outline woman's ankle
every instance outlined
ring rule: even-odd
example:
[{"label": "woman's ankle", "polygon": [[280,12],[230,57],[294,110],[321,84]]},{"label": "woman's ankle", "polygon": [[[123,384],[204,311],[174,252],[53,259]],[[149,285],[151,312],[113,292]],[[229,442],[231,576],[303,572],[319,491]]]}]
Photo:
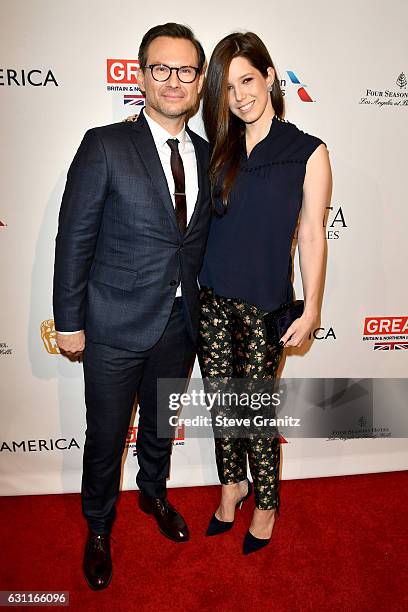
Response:
[{"label": "woman's ankle", "polygon": [[276,508],[268,509],[263,510],[257,507],[255,507],[252,518],[251,525],[258,526],[262,527],[267,526],[274,522],[276,518]]},{"label": "woman's ankle", "polygon": [[234,497],[236,493],[240,491],[240,484],[238,483],[230,483],[226,484],[222,484],[222,497],[230,498]]},{"label": "woman's ankle", "polygon": [[252,519],[249,530],[255,537],[262,538],[269,538],[273,530],[276,518],[276,508],[265,510],[260,509],[256,507],[253,514]]}]

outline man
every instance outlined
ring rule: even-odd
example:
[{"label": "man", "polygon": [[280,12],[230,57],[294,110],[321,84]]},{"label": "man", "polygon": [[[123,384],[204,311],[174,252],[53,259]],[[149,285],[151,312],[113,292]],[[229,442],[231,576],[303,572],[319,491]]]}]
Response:
[{"label": "man", "polygon": [[143,511],[154,516],[163,535],[177,542],[188,541],[189,533],[185,520],[167,501],[166,488],[172,442],[171,437],[162,440],[157,433],[157,417],[169,407],[157,397],[157,379],[162,378],[187,378],[194,360],[199,308],[197,275],[201,265],[210,215],[210,198],[207,177],[208,143],[185,126],[186,118],[196,111],[203,83],[205,58],[202,47],[189,28],[173,23],[153,27],[145,35],[139,49],[139,83],[146,96],[146,105],[137,122],[124,122],[88,130],[69,170],[59,218],[54,275],[54,315],[58,346],[68,356],[83,354],[87,424],[83,463],[82,507],[90,529],[84,556],[84,573],[89,586],[94,589],[106,588],[111,579],[110,535],[119,489],[122,456],[135,396],[139,403],[139,426],[137,439],[139,504]]}]

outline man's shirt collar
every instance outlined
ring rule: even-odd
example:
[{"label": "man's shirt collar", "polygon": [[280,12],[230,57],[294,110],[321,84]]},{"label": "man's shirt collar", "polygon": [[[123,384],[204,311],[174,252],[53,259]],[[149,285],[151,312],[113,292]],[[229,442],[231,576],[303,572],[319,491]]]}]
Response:
[{"label": "man's shirt collar", "polygon": [[175,136],[170,134],[158,123],[154,120],[144,111],[144,116],[148,124],[152,134],[154,140],[157,147],[169,146],[166,144],[168,139],[173,139],[177,138],[179,141],[179,150],[182,152],[184,149],[187,137],[186,129],[184,125],[181,131]]}]

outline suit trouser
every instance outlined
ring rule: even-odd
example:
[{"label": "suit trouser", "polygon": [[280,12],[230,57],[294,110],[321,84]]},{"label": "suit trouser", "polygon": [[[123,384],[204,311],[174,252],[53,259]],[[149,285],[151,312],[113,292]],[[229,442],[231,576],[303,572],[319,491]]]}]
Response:
[{"label": "suit trouser", "polygon": [[[203,378],[207,379],[207,386],[215,392],[217,385],[222,387],[227,379],[243,379],[244,388],[250,389],[252,382],[274,381],[283,351],[277,341],[270,341],[267,337],[263,316],[267,312],[242,300],[222,297],[209,288],[202,286],[198,357]],[[222,484],[236,483],[245,479],[247,475],[247,457],[253,480],[256,506],[261,509],[279,509],[280,499],[279,494],[280,436],[252,435],[244,437],[227,436],[215,438],[215,452],[219,479]]]},{"label": "suit trouser", "polygon": [[[157,396],[157,378],[186,378],[193,363],[195,347],[186,327],[181,298],[176,298],[170,318],[163,334],[157,343],[150,349],[142,352],[136,352],[87,341],[83,356],[87,428],[83,459],[82,496],[82,509],[91,530],[96,533],[109,533],[115,516],[115,505],[119,492],[122,458],[136,394],[139,402],[139,420],[136,446],[139,466],[136,482],[139,488],[145,495],[162,498],[166,497],[166,479],[169,474],[172,437],[162,439],[157,436],[157,413],[168,415],[168,400]],[[179,381],[180,388],[174,392],[183,392],[185,383]]]}]

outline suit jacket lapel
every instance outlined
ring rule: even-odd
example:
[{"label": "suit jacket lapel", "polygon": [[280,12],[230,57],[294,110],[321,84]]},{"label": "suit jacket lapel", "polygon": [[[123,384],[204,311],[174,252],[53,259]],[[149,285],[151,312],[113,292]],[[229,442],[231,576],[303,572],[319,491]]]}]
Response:
[{"label": "suit jacket lapel", "polygon": [[208,179],[203,165],[203,161],[199,153],[199,149],[196,143],[195,135],[186,125],[186,129],[194,145],[197,165],[198,184],[198,188],[197,199],[194,206],[193,213],[191,217],[185,233],[185,237],[187,237],[191,230],[199,215],[201,196],[203,192],[204,181]]},{"label": "suit jacket lapel", "polygon": [[153,185],[165,207],[168,212],[175,229],[180,233],[177,223],[172,199],[169,191],[167,182],[157,150],[147,122],[142,111],[137,121],[132,124],[132,129],[131,134],[132,140],[139,154],[141,160],[145,167],[147,173],[150,177]]}]

